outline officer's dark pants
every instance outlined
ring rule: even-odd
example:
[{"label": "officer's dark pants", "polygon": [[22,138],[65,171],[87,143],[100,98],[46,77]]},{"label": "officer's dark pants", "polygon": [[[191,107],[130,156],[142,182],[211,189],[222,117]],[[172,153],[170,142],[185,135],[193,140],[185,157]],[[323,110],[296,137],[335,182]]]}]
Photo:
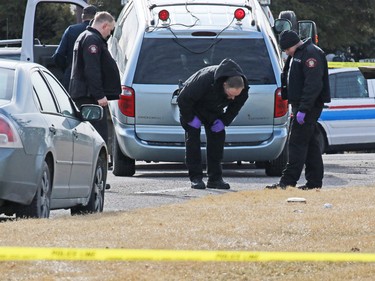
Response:
[{"label": "officer's dark pants", "polygon": [[[108,129],[107,118],[107,114],[106,110],[103,110],[103,118],[100,120],[96,121],[92,121],[90,122],[93,126],[98,132],[101,136],[107,145],[108,147]],[[86,97],[88,98],[84,98],[76,99],[75,102],[78,108],[82,105],[85,104],[98,104],[96,100],[92,98]]]},{"label": "officer's dark pants", "polygon": [[322,187],[322,182],[324,170],[321,152],[319,142],[319,131],[317,122],[307,122],[301,125],[295,120],[293,119],[289,141],[289,159],[285,169],[280,180],[280,183],[295,186],[301,175],[304,166],[305,164],[305,176],[307,181],[306,186],[311,188],[316,187]]},{"label": "officer's dark pants", "polygon": [[[217,133],[211,131],[210,126],[205,126],[206,137],[207,141],[206,149],[207,163],[207,175],[210,181],[214,181],[222,178],[222,167],[221,162],[223,158],[224,145],[225,139],[225,130]],[[186,152],[185,157],[186,165],[188,169],[189,175],[190,180],[203,178],[203,171],[201,153],[201,143],[200,138],[201,128],[196,129],[181,121],[182,126],[185,130],[185,134]]]}]

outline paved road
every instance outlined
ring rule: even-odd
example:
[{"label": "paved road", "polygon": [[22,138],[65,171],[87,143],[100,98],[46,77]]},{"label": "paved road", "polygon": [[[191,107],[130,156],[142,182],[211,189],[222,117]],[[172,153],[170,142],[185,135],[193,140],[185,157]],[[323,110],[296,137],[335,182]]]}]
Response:
[{"label": "paved road", "polygon": [[[157,206],[164,204],[183,202],[192,198],[197,198],[208,195],[254,189],[263,189],[266,185],[278,182],[279,177],[267,177],[263,169],[257,169],[251,164],[247,164],[237,165],[236,163],[224,165],[224,177],[231,185],[231,189],[227,191],[207,189],[205,190],[195,190],[191,189],[187,176],[187,172],[183,164],[166,163],[160,164],[148,164],[144,162],[138,162],[136,168],[136,174],[132,177],[116,177],[110,172],[108,176],[108,180],[111,185],[111,189],[106,191],[105,206],[105,212],[127,210]],[[360,154],[352,153],[344,154],[324,155],[325,171],[324,188],[332,188],[362,186],[369,186],[374,185],[375,173],[375,154],[369,153]],[[51,218],[58,216],[70,214],[70,211],[52,211]],[[302,175],[300,183],[305,184],[304,175]]]},{"label": "paved road", "polygon": [[[135,177],[115,177],[111,172],[109,175],[109,181],[113,187],[106,194],[105,211],[124,210],[154,206],[162,204],[178,202],[211,194],[218,194],[229,191],[214,190],[210,189],[202,190],[194,190],[190,188],[186,170],[184,165],[178,164],[144,164],[141,162],[137,165]],[[349,153],[347,154],[324,155],[325,171],[324,188],[330,188],[372,185],[375,177],[375,154],[359,154]],[[231,188],[230,192],[252,189],[262,189],[265,185],[278,182],[279,177],[267,177],[263,169],[255,169],[254,165],[248,164],[237,165],[236,163],[224,165],[224,178],[231,184]],[[303,174],[300,181],[301,185],[305,183]]]}]

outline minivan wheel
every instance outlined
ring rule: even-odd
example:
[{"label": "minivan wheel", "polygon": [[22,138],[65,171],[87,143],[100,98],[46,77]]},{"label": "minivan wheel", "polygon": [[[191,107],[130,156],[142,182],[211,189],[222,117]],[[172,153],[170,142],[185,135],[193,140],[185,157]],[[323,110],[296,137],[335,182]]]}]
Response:
[{"label": "minivan wheel", "polygon": [[128,157],[123,154],[119,146],[116,135],[114,133],[113,138],[113,163],[114,161],[113,168],[113,174],[116,176],[133,176],[135,173],[135,160]]},{"label": "minivan wheel", "polygon": [[285,145],[283,150],[279,157],[274,160],[267,162],[265,168],[265,172],[267,176],[281,176],[284,169],[287,163],[288,159],[288,141]]},{"label": "minivan wheel", "polygon": [[50,170],[48,164],[44,161],[42,168],[42,173],[38,183],[37,190],[35,195],[30,205],[25,206],[21,206],[17,209],[16,214],[16,218],[49,218],[50,213],[51,195],[51,175]]}]

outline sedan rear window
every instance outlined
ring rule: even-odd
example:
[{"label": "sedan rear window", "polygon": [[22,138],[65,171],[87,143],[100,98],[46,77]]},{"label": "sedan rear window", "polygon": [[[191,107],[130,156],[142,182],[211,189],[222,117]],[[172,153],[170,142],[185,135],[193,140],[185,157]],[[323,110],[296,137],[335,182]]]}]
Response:
[{"label": "sedan rear window", "polygon": [[13,94],[14,76],[14,70],[5,68],[0,68],[0,99],[9,100],[11,99]]},{"label": "sedan rear window", "polygon": [[179,80],[185,81],[188,78],[196,71],[204,67],[218,64],[225,58],[229,58],[237,62],[243,70],[250,84],[254,85],[259,84],[275,84],[276,82],[272,66],[265,43],[263,39],[203,39],[145,38],[143,42],[134,79],[134,83],[139,84],[177,84]]}]

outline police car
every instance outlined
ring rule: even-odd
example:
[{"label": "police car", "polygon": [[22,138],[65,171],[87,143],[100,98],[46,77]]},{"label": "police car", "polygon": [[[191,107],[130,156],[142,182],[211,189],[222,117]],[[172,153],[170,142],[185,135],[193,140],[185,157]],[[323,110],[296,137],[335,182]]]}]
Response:
[{"label": "police car", "polygon": [[332,99],[330,103],[325,105],[319,121],[321,132],[321,137],[322,151],[328,153],[348,151],[370,150],[375,148],[375,79],[371,75],[367,75],[368,69],[364,76],[358,68],[339,68],[339,69],[329,69],[330,90]]}]

